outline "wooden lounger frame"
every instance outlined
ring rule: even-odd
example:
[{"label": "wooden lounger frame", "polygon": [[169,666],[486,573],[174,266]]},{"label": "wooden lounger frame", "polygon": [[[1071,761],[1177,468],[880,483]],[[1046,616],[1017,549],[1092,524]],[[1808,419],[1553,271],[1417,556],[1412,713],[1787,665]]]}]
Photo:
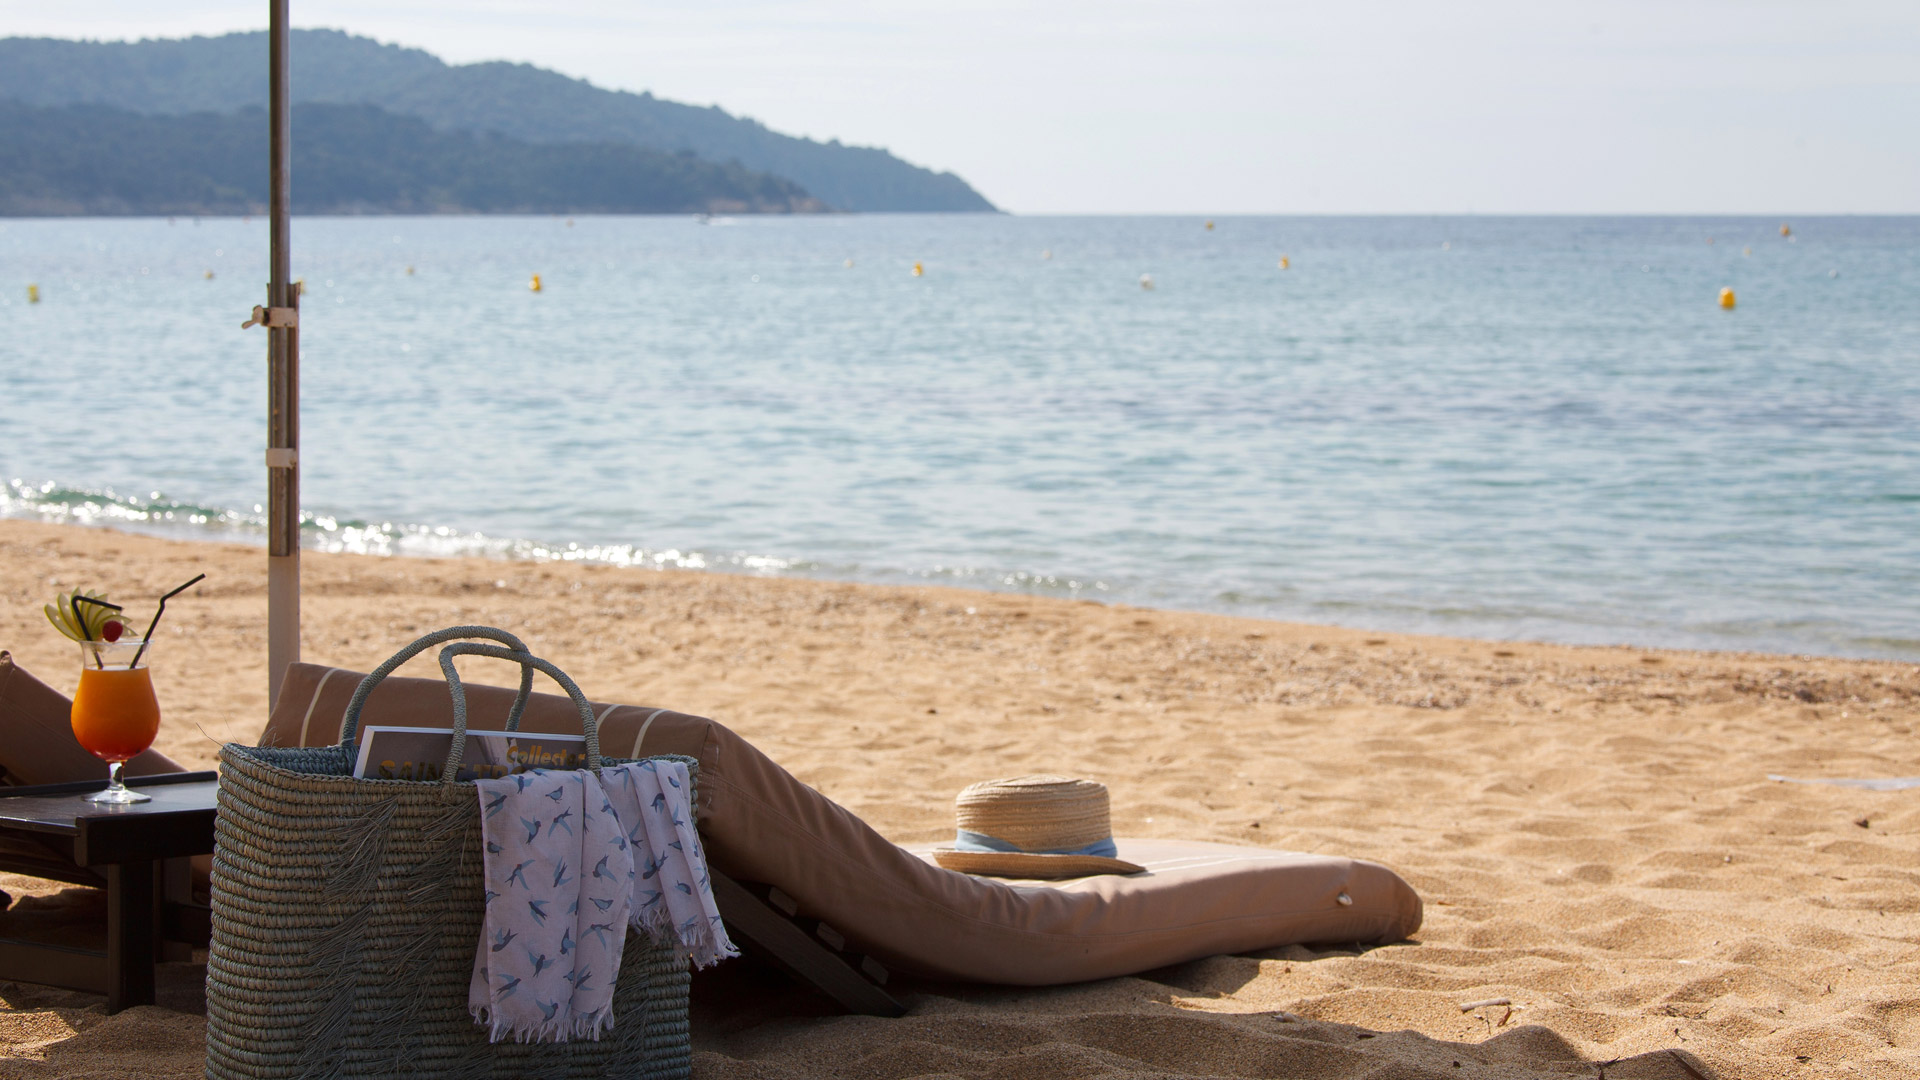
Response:
[{"label": "wooden lounger frame", "polygon": [[886,968],[872,958],[847,949],[844,935],[827,924],[799,913],[797,903],[777,888],[757,883],[742,883],[715,870],[711,871],[712,891],[731,938],[744,947],[762,955],[800,982],[815,987],[851,1013],[893,1018],[903,1015],[907,1009],[882,987],[890,975]]}]

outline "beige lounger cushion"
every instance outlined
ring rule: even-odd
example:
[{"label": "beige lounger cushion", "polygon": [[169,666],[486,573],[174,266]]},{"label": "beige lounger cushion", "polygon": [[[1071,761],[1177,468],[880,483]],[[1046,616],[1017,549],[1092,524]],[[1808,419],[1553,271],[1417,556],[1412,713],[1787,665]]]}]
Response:
[{"label": "beige lounger cushion", "polygon": [[[701,831],[713,865],[736,878],[773,884],[796,899],[802,911],[843,931],[853,946],[900,970],[939,978],[1023,985],[1049,985],[1127,974],[1196,958],[1308,942],[1391,942],[1406,938],[1421,925],[1421,900],[1397,874],[1370,862],[1195,842],[1119,839],[1120,856],[1148,867],[1148,873],[1047,882],[1004,881],[948,871],[886,840],[854,815],[800,782],[732,732],[711,720],[663,710],[597,704],[605,753],[680,753],[700,759]],[[360,675],[308,665],[291,668],[266,734],[277,745],[317,745],[338,741],[339,721]],[[452,718],[446,688],[439,680],[390,678],[373,692],[362,719],[365,724],[443,726]],[[578,718],[565,698],[537,694],[522,725],[529,731],[577,731]],[[475,727],[502,727],[512,690],[469,685],[470,710]]]}]

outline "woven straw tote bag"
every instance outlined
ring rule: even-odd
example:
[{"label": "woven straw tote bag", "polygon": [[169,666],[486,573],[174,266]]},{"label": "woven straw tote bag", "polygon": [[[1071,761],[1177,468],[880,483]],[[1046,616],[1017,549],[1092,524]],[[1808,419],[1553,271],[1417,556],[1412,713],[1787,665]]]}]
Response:
[{"label": "woven straw tote bag", "polygon": [[[212,933],[207,976],[207,1076],[216,1080],[311,1080],[366,1077],[664,1080],[689,1076],[688,964],[682,951],[657,945],[640,931],[629,931],[614,999],[616,1026],[598,1041],[492,1044],[468,1011],[469,982],[484,915],[480,819],[474,783],[454,780],[464,752],[467,702],[452,660],[462,654],[517,661],[523,671],[507,729],[516,730],[537,668],[555,679],[580,711],[589,768],[628,760],[600,758],[596,721],[580,689],[557,667],[529,653],[519,638],[495,628],[464,626],[428,634],[395,655],[363,680],[348,706],[340,744],[321,748],[223,747],[212,877]],[[352,774],[360,710],[374,686],[408,659],[435,645],[467,638],[491,639],[501,645],[459,640],[439,653],[454,707],[453,746],[440,781],[357,779]],[[696,762],[675,756],[694,775]]]}]

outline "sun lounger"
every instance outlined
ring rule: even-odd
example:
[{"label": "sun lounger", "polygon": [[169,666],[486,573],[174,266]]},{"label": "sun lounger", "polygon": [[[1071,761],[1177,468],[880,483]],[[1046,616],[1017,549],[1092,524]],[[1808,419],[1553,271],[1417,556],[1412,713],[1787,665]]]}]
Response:
[{"label": "sun lounger", "polygon": [[[726,727],[707,719],[662,709],[596,703],[604,749],[625,756],[677,752],[700,760],[701,829],[712,865],[847,957],[862,954],[888,968],[931,978],[1019,985],[1050,985],[1128,974],[1215,954],[1254,951],[1307,942],[1385,943],[1404,939],[1421,925],[1421,900],[1403,880],[1381,865],[1334,856],[1299,854],[1192,841],[1117,839],[1120,857],[1147,867],[1147,873],[1045,882],[984,878],[938,868],[923,853],[892,844],[851,813],[799,781]],[[264,740],[277,745],[321,745],[338,741],[340,719],[361,674],[304,664],[290,668]],[[374,691],[363,712],[363,724],[446,726],[452,719],[445,685],[437,679],[389,678]],[[564,697],[535,694],[521,725],[524,731],[577,731],[578,717]],[[476,727],[501,728],[513,696],[510,689],[469,684],[470,714]]]}]

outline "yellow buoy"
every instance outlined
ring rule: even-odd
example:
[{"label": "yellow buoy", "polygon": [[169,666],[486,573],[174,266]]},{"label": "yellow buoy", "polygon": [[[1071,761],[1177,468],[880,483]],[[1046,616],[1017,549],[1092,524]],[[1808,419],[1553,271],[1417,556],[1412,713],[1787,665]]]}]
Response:
[{"label": "yellow buoy", "polygon": [[923,267],[921,263],[917,261],[913,264],[912,275],[918,277],[923,275]]},{"label": "yellow buoy", "polygon": [[1155,286],[1154,280],[1150,274],[1142,274],[1139,280],[1140,287],[1144,290],[1152,290]]},{"label": "yellow buoy", "polygon": [[1784,223],[1779,227],[1779,234],[1783,237],[1791,236],[1791,230],[1788,224]]},{"label": "yellow buoy", "polygon": [[1050,260],[1053,258],[1053,254],[1050,249],[1043,249],[1040,257],[1044,260]]},{"label": "yellow buoy", "polygon": [[27,295],[29,304],[36,304],[40,302],[39,288],[37,284],[29,284],[27,287]]},{"label": "yellow buoy", "polygon": [[1719,299],[1719,304],[1722,309],[1733,310],[1736,306],[1736,297],[1734,291],[1730,287],[1720,290]]},{"label": "yellow buoy", "polygon": [[1742,253],[1743,257],[1750,257],[1752,252],[1751,246],[1743,247]]},{"label": "yellow buoy", "polygon": [[213,270],[209,269],[204,272],[204,280],[212,280],[215,278],[215,274]]},{"label": "yellow buoy", "polygon": [[853,268],[855,264],[852,258],[845,259],[843,264],[845,268]]},{"label": "yellow buoy", "polygon": [[529,287],[530,291],[537,293],[542,291],[543,287],[540,275],[536,273],[532,275]]},{"label": "yellow buoy", "polygon": [[1215,226],[1213,220],[1207,220],[1205,223],[1205,227],[1208,231],[1212,231]]},{"label": "yellow buoy", "polygon": [[415,267],[409,264],[406,268],[406,274],[412,277],[415,273]]},{"label": "yellow buoy", "polygon": [[1290,268],[1290,259],[1283,254],[1278,261],[1278,268],[1282,270],[1286,270]]}]

